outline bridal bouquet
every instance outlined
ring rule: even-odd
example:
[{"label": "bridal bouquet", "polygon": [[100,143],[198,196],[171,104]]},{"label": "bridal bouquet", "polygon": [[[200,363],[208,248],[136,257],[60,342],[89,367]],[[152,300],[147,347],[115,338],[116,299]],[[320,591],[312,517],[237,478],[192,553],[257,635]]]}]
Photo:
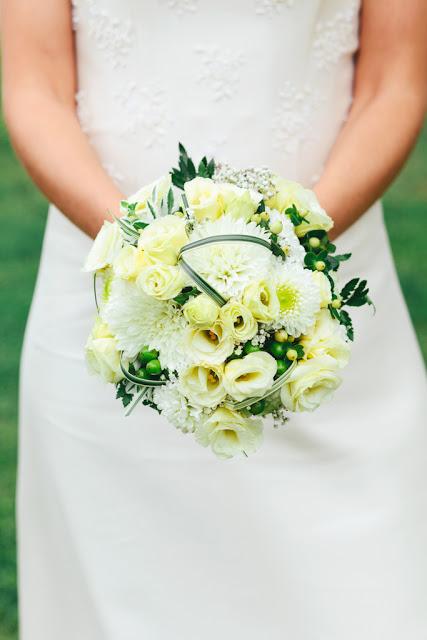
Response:
[{"label": "bridal bouquet", "polygon": [[176,428],[195,437],[202,446],[209,446],[220,459],[255,452],[262,440],[262,417],[271,416],[276,427],[287,419],[287,412],[312,411],[329,398],[340,383],[340,370],[348,364],[353,328],[346,307],[370,304],[365,280],[354,278],[340,289],[336,276],[341,262],[350,258],[350,254],[338,255],[327,234],[334,223],[319,204],[314,193],[265,169],[238,170],[203,158],[197,168],[181,144],[179,167],[121,203],[121,217],[103,224],[86,261],[85,270],[94,273],[95,295],[98,314],[85,348],[90,370],[116,386],[117,396],[130,411],[141,401],[159,412]]}]

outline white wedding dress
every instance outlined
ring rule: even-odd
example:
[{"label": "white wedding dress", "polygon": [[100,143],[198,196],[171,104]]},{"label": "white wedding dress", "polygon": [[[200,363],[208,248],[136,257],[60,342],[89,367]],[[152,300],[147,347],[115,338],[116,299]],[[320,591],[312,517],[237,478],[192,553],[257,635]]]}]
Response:
[{"label": "white wedding dress", "polygon": [[[343,276],[367,276],[377,311],[355,309],[356,339],[351,363],[333,402],[311,415],[293,416],[287,430],[266,426],[264,446],[253,457],[224,462],[164,422],[153,410],[142,407],[127,419],[113,389],[87,374],[82,351],[95,314],[90,278],[81,269],[91,241],[53,207],[50,211],[38,281],[26,335],[22,368],[18,503],[21,625],[22,640],[426,640],[427,632],[427,435],[424,368],[398,284],[378,203],[338,240],[340,251],[354,251],[354,259],[342,267]],[[358,0],[77,0],[74,7],[79,83],[77,101],[81,123],[106,169],[128,194],[164,173],[176,162],[178,141],[182,141],[196,159],[207,152],[238,166],[268,165],[281,174],[312,186],[320,172],[351,104],[354,53],[358,47]]]}]

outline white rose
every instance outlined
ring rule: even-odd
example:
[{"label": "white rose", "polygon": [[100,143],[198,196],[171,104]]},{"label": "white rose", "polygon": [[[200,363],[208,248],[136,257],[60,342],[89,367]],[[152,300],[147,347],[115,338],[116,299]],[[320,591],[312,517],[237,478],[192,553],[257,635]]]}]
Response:
[{"label": "white rose", "polygon": [[205,294],[201,294],[192,298],[183,306],[183,313],[188,323],[200,329],[209,329],[217,320],[220,310],[218,304],[213,301],[211,297]]},{"label": "white rose", "polygon": [[[139,213],[147,209],[147,203],[148,199],[155,207],[158,207],[163,199],[167,198],[167,195],[172,185],[170,173],[161,177],[152,183],[143,187],[128,199],[129,203],[137,203],[135,210]],[[153,200],[153,194],[155,190],[155,197]]]},{"label": "white rose", "polygon": [[277,364],[275,359],[269,354],[262,351],[250,353],[241,359],[236,359],[232,360],[226,364],[224,372],[224,386],[228,394],[236,401],[240,401],[250,397],[262,397],[272,386],[277,369]]},{"label": "white rose", "polygon": [[92,272],[100,270],[112,264],[116,256],[122,247],[123,241],[119,226],[116,222],[113,223],[105,221],[94,241],[85,263],[83,270],[86,272]]},{"label": "white rose", "polygon": [[341,379],[338,373],[338,364],[336,360],[330,356],[326,355],[311,359],[299,361],[296,367],[285,384],[281,387],[281,400],[285,408],[293,412],[313,411],[332,396],[333,392],[338,388],[341,383]]},{"label": "white rose", "polygon": [[142,231],[138,243],[138,248],[144,250],[145,259],[152,263],[162,263],[172,265],[176,265],[180,249],[188,242],[188,237],[186,231],[186,221],[179,217],[174,215],[169,215],[164,217],[155,219],[151,224]]},{"label": "white rose", "polygon": [[243,293],[243,303],[251,312],[254,318],[259,322],[267,323],[276,319],[280,311],[280,306],[275,286],[266,280],[259,280],[251,283],[246,287]]},{"label": "white rose", "polygon": [[223,367],[214,365],[198,364],[190,367],[181,374],[179,381],[180,390],[194,406],[210,407],[214,407],[221,403],[226,396],[226,392],[223,385]]},{"label": "white rose", "polygon": [[193,362],[203,362],[207,364],[216,365],[222,364],[231,354],[234,349],[234,342],[231,334],[221,322],[217,321],[208,329],[200,329],[196,327],[189,327],[187,331],[187,339],[186,339],[188,354]]},{"label": "white rose", "polygon": [[303,214],[307,221],[308,222],[303,222],[299,225],[295,227],[295,232],[298,237],[302,237],[310,231],[319,230],[328,231],[333,227],[334,223],[333,221],[317,201],[314,193],[310,192],[313,196],[313,203],[310,209],[306,210]]},{"label": "white rose", "polygon": [[262,198],[262,197],[259,193],[238,187],[238,186],[226,183],[222,183],[218,185],[219,192],[223,205],[224,213],[235,219],[241,218],[248,221],[256,211]]},{"label": "white rose", "polygon": [[114,273],[119,277],[125,279],[133,279],[137,277],[144,263],[144,255],[142,250],[138,249],[132,245],[125,244],[114,259],[113,265]]},{"label": "white rose", "polygon": [[178,266],[173,266],[166,264],[155,264],[144,267],[141,271],[137,279],[137,283],[143,292],[160,300],[168,300],[173,298],[179,294],[185,285],[186,280],[183,270]]},{"label": "white rose", "polygon": [[251,339],[256,335],[258,328],[258,324],[251,312],[246,306],[234,299],[230,299],[220,310],[220,317],[224,324],[228,327],[231,332],[233,337],[236,342],[245,342]]},{"label": "white rose", "polygon": [[318,286],[320,293],[320,306],[323,308],[327,307],[332,301],[332,295],[330,282],[325,274],[319,271],[312,272],[312,277]]},{"label": "white rose", "polygon": [[304,349],[306,359],[315,358],[325,355],[331,356],[336,360],[339,367],[342,368],[348,364],[351,350],[350,345],[346,337],[345,328],[336,320],[332,318],[328,310],[325,309],[320,311],[316,319],[316,323],[310,333],[302,336],[300,342]]},{"label": "white rose", "polygon": [[236,411],[223,407],[219,407],[210,417],[202,421],[195,433],[196,439],[202,446],[210,446],[213,452],[221,459],[228,459],[238,454],[243,453],[247,455],[256,451],[259,447],[262,441],[262,421],[258,419],[250,419],[245,417]]},{"label": "white rose", "polygon": [[190,207],[196,220],[201,221],[205,219],[214,220],[220,217],[223,212],[223,205],[218,186],[213,180],[207,178],[197,177],[184,184],[184,190]]},{"label": "white rose", "polygon": [[120,365],[120,351],[118,350],[116,341],[107,324],[97,318],[96,322],[88,339],[85,348],[86,361],[90,372],[99,376],[109,383],[117,383],[124,377]]},{"label": "white rose", "polygon": [[275,187],[277,191],[275,195],[266,202],[267,206],[282,212],[295,205],[299,213],[308,220],[295,228],[296,234],[300,237],[313,230],[322,230],[329,231],[333,226],[333,221],[322,208],[315,193],[296,182],[277,177],[274,181]]}]

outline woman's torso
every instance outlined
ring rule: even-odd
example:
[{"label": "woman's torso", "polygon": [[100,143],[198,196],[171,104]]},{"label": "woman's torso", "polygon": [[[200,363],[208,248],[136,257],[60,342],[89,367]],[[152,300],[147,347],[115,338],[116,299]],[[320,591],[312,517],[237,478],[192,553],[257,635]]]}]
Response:
[{"label": "woman's torso", "polygon": [[310,185],[315,182],[351,104],[354,54],[358,43],[358,19],[360,0],[188,0],[74,0],[74,23],[76,35],[79,87],[77,99],[80,120],[107,170],[127,193],[166,172],[176,160],[178,141],[184,142],[195,159],[207,152],[238,166],[268,165],[284,175]]}]

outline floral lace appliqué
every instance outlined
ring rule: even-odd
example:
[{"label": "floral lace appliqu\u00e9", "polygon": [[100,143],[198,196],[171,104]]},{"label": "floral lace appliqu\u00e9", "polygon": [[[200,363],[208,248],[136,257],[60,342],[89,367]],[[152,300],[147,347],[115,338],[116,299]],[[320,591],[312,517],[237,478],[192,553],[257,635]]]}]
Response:
[{"label": "floral lace appliqu\u00e9", "polygon": [[357,18],[359,10],[359,0],[351,0],[349,6],[337,12],[331,19],[319,22],[316,27],[313,47],[314,57],[316,65],[319,69],[326,69],[338,62],[343,55],[354,53],[357,49],[358,45]]},{"label": "floral lace appliqu\u00e9", "polygon": [[133,135],[137,134],[143,146],[148,149],[163,145],[171,124],[171,119],[165,106],[166,91],[156,86],[142,86],[135,82],[127,84],[125,89],[115,92],[115,98],[118,109],[121,114],[124,134]]},{"label": "floral lace appliqu\u00e9", "polygon": [[286,82],[279,92],[278,99],[278,106],[273,121],[273,125],[274,147],[290,154],[297,152],[299,146],[313,136],[311,124],[311,121],[316,111],[321,104],[322,100],[313,90],[310,86],[305,86],[299,89],[290,82]]},{"label": "floral lace appliqu\u00e9", "polygon": [[255,0],[256,7],[255,10],[258,15],[276,15],[281,12],[282,8],[292,8],[295,4],[295,0]]},{"label": "floral lace appliqu\u00e9", "polygon": [[242,52],[215,46],[198,46],[194,49],[200,58],[201,68],[198,78],[199,82],[204,84],[209,88],[213,101],[222,101],[231,99],[235,93],[240,82],[241,74],[241,69],[245,62]]},{"label": "floral lace appliqu\u00e9", "polygon": [[199,4],[199,0],[159,0],[164,4],[170,9],[174,11],[180,15],[186,13],[194,13],[197,9]]},{"label": "floral lace appliqu\u00e9", "polygon": [[114,15],[97,0],[72,0],[72,10],[73,28],[76,29],[81,27],[85,29],[97,48],[102,51],[107,60],[111,63],[113,68],[121,68],[126,65],[135,41],[135,34],[134,27],[130,19],[124,19]]}]

